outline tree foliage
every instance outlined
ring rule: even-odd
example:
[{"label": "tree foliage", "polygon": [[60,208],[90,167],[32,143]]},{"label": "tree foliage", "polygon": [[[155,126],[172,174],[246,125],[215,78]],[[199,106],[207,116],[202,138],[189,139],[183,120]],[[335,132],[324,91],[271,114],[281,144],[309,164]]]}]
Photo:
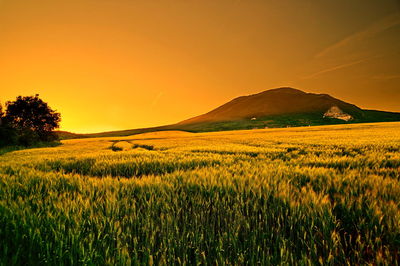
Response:
[{"label": "tree foliage", "polygon": [[0,125],[0,135],[2,135],[4,143],[0,143],[0,145],[12,145],[16,144],[28,146],[40,141],[52,141],[57,139],[57,137],[53,132],[54,129],[58,128],[61,120],[61,114],[50,108],[48,104],[41,99],[37,93],[35,96],[18,96],[15,101],[7,101],[5,113],[0,108],[0,115],[2,123]]},{"label": "tree foliage", "polygon": [[17,137],[16,130],[11,127],[6,123],[5,124],[3,108],[1,104],[0,105],[0,147],[6,146],[8,145],[12,145],[16,144],[17,140]]}]

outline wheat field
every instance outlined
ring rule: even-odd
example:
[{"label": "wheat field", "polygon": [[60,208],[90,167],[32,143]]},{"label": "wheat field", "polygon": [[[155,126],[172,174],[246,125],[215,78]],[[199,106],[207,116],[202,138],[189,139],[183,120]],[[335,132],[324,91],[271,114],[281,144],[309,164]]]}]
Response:
[{"label": "wheat field", "polygon": [[365,124],[239,131],[211,133],[161,132],[124,137],[66,140],[58,147],[32,149],[10,152],[0,156],[0,265],[36,264],[67,265],[75,264],[96,265],[182,265],[204,264],[221,265],[261,265],[358,264],[398,265],[400,258],[400,123]]}]

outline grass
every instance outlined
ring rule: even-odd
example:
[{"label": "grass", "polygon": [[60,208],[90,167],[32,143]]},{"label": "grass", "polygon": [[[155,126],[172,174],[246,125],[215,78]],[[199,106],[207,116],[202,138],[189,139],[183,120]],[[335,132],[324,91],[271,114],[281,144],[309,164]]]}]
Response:
[{"label": "grass", "polygon": [[0,147],[0,155],[2,155],[6,153],[19,150],[36,148],[51,147],[55,147],[60,145],[62,144],[58,141],[53,141],[49,142],[38,142],[34,145],[28,146],[24,146],[18,145],[10,146]]},{"label": "grass", "polygon": [[172,131],[183,131],[197,133],[225,131],[240,130],[262,129],[267,128],[282,128],[293,127],[316,126],[330,125],[367,123],[380,122],[400,122],[400,113],[371,110],[363,110],[361,114],[357,114],[352,120],[348,121],[332,118],[324,117],[323,113],[319,112],[283,114],[263,116],[257,116],[255,120],[250,117],[242,119],[213,122],[206,122],[187,124],[175,124],[149,128],[144,128],[125,130],[88,134],[77,134],[61,131],[56,132],[60,139],[88,138],[111,137],[122,137],[131,135],[155,132]]},{"label": "grass", "polygon": [[110,264],[114,265],[141,264],[382,264],[398,265],[400,258],[400,123],[373,124],[341,125],[315,127],[203,133],[151,133],[137,136],[65,140],[62,146],[15,151],[0,156],[0,264]]}]

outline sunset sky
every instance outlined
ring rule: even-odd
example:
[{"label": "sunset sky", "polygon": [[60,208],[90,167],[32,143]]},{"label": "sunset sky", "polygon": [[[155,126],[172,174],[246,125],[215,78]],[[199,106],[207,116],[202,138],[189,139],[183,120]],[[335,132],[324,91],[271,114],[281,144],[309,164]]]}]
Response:
[{"label": "sunset sky", "polygon": [[76,132],[94,132],[171,124],[204,113],[238,96],[250,94],[281,86],[291,86],[308,92],[325,93],[365,108],[400,112],[400,0],[289,0],[237,1],[211,0],[187,1],[85,0],[0,0],[0,103],[14,99],[19,95],[33,95],[37,93],[63,116],[61,129]]}]

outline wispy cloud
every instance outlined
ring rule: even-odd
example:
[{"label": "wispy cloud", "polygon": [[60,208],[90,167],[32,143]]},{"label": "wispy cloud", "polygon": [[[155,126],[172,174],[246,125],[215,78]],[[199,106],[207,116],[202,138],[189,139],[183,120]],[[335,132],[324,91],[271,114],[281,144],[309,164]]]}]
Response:
[{"label": "wispy cloud", "polygon": [[382,19],[375,22],[368,27],[345,38],[327,47],[314,56],[317,58],[323,57],[334,51],[353,43],[361,42],[362,41],[373,37],[378,34],[398,25],[400,25],[400,13],[395,13],[387,16]]},{"label": "wispy cloud", "polygon": [[376,58],[376,56],[372,57],[371,57],[359,60],[346,63],[338,65],[328,68],[321,70],[309,75],[303,77],[303,79],[309,79],[314,78],[323,74],[331,72],[338,70],[356,65],[367,61],[373,58]]},{"label": "wispy cloud", "polygon": [[153,107],[157,104],[159,100],[164,94],[163,92],[159,92],[154,99],[151,104],[151,107]]},{"label": "wispy cloud", "polygon": [[385,80],[400,79],[400,74],[389,75],[383,74],[381,75],[377,75],[372,77],[372,79],[381,80]]}]

